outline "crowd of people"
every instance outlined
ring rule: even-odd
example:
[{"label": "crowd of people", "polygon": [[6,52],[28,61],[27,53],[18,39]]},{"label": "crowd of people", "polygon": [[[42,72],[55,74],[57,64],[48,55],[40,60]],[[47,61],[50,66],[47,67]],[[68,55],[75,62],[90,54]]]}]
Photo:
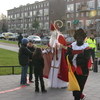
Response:
[{"label": "crowd of people", "polygon": [[51,37],[48,45],[47,48],[43,49],[41,49],[35,46],[32,41],[29,41],[25,38],[21,39],[21,44],[22,44],[19,49],[19,62],[22,67],[21,78],[20,84],[28,86],[29,85],[27,82],[27,75],[28,65],[29,67],[29,82],[34,82],[33,79],[33,71],[34,69],[35,83],[35,92],[39,92],[39,80],[41,85],[41,92],[47,92],[47,90],[45,88],[43,77],[48,78],[48,87],[55,88],[67,88],[68,86],[69,77],[68,76],[68,65],[66,59],[67,55],[68,57],[68,59],[71,65],[72,70],[78,82],[80,89],[80,91],[71,91],[73,92],[74,100],[84,100],[85,96],[85,95],[83,92],[84,87],[89,74],[89,68],[91,67],[91,63],[93,63],[91,60],[91,54],[94,62],[95,56],[96,47],[96,43],[93,33],[85,42],[86,36],[86,34],[83,29],[79,29],[75,31],[74,38],[76,41],[71,44],[72,45],[67,45],[66,41],[63,35],[58,29],[56,25],[51,23],[50,29],[52,30],[50,31]]}]

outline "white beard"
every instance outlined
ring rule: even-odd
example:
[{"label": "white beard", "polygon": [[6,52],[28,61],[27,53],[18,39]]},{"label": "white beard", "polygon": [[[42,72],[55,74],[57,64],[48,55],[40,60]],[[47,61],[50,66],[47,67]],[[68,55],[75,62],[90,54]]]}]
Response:
[{"label": "white beard", "polygon": [[52,48],[53,45],[55,40],[57,40],[57,32],[56,31],[52,31],[52,33],[49,43]]}]

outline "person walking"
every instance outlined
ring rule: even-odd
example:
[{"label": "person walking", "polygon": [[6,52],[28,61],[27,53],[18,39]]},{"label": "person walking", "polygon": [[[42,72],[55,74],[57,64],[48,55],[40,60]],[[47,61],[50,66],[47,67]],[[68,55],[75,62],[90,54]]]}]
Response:
[{"label": "person walking", "polygon": [[73,91],[74,100],[84,100],[85,96],[83,93],[83,90],[87,79],[89,74],[89,69],[91,66],[90,55],[91,57],[91,49],[86,42],[85,44],[84,41],[86,37],[86,33],[81,29],[80,29],[76,31],[74,35],[74,37],[76,41],[74,42],[69,46],[65,56],[68,56],[68,59],[71,65],[72,70],[76,78],[80,88],[80,91]]},{"label": "person walking", "polygon": [[21,46],[21,42],[23,38],[22,34],[20,33],[19,32],[18,41],[18,45],[19,49]]},{"label": "person walking", "polygon": [[[30,55],[29,58],[29,65],[28,63],[29,67],[29,82],[33,82],[32,83],[35,81],[32,81],[33,77],[33,66],[32,59],[32,55]],[[31,52],[35,52],[34,51],[36,47],[33,43],[34,42],[30,40],[28,43],[27,48],[28,46],[28,48]]]},{"label": "person walking", "polygon": [[87,42],[89,46],[92,50],[91,49],[91,54],[93,61],[94,64],[95,54],[95,53],[97,49],[96,42],[94,34],[92,34],[91,33],[90,38],[87,39],[86,44]]},{"label": "person walking", "polygon": [[[43,77],[43,72],[44,64],[44,60],[42,56],[42,52],[40,48],[36,48],[32,57],[32,58],[34,69],[35,83],[35,92],[39,92],[39,81],[40,80],[41,87],[41,91],[45,93],[46,92],[48,91],[46,90],[45,89]],[[39,78],[39,80],[37,79]]]},{"label": "person walking", "polygon": [[27,38],[23,38],[22,41],[22,45],[19,50],[18,56],[19,60],[19,63],[22,67],[21,75],[21,79],[20,84],[28,86],[30,84],[27,84],[27,72],[29,59],[29,56],[33,54],[27,47],[28,39]]}]

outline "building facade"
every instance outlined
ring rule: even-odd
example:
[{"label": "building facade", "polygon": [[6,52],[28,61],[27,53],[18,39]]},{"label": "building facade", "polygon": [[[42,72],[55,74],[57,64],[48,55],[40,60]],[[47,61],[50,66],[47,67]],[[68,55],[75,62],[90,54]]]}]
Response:
[{"label": "building facade", "polygon": [[66,29],[67,33],[73,35],[75,30],[80,28],[84,29],[87,34],[89,34],[93,33],[97,35],[98,37],[100,34],[100,27],[99,29],[100,25],[100,0],[66,0]]},{"label": "building facade", "polygon": [[[50,24],[51,20],[53,22],[56,20],[63,20],[63,18],[65,15],[65,6],[62,6],[66,4],[66,1],[64,0],[46,0],[41,2],[36,2],[32,4],[22,5],[18,7],[16,7],[7,11],[7,15],[9,20],[8,21],[8,31],[14,32],[18,32],[32,34],[37,33],[35,32],[42,33],[48,33],[49,31]],[[33,24],[35,19],[39,22],[39,27],[37,31],[33,26],[32,28],[32,24]]]}]

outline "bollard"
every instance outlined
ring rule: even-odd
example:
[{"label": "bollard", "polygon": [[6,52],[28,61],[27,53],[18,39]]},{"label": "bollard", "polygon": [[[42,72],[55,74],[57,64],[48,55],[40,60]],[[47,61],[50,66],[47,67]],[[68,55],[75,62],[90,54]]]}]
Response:
[{"label": "bollard", "polygon": [[94,60],[94,66],[93,70],[94,72],[98,72],[98,59],[97,56]]}]

